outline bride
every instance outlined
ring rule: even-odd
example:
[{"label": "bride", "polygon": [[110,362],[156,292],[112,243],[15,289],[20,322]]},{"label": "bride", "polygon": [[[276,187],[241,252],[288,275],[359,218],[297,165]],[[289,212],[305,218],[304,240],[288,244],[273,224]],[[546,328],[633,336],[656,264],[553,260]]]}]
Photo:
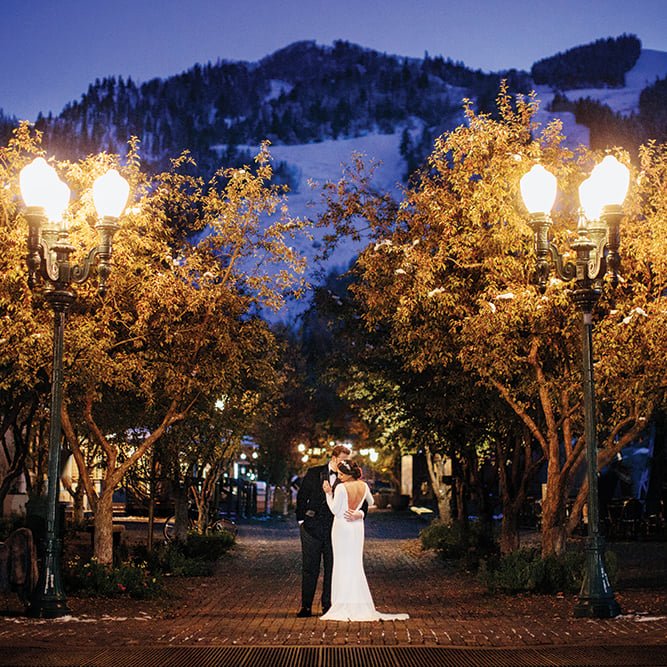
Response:
[{"label": "bride", "polygon": [[366,500],[371,507],[374,501],[367,484],[361,480],[361,468],[354,462],[346,459],[338,464],[338,481],[333,489],[328,481],[324,481],[323,486],[329,507],[334,515],[332,531],[333,559],[332,588],[332,607],[321,617],[321,620],[343,621],[375,621],[404,620],[409,618],[408,614],[386,614],[378,612],[375,608],[363,568],[364,521],[348,521],[345,513],[359,510]]}]

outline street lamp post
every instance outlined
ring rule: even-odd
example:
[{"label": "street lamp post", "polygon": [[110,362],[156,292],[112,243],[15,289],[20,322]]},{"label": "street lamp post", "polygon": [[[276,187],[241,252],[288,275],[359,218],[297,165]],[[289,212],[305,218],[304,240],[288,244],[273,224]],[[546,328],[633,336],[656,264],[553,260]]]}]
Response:
[{"label": "street lamp post", "polygon": [[65,615],[68,611],[66,600],[61,581],[61,562],[62,540],[57,519],[57,512],[60,471],[61,414],[63,374],[63,345],[66,314],[76,297],[70,285],[86,281],[95,260],[99,259],[98,273],[99,291],[102,296],[106,293],[113,237],[118,228],[117,221],[126,204],[130,186],[114,169],[95,180],[93,198],[100,219],[96,227],[100,236],[100,244],[91,250],[81,265],[71,266],[70,257],[75,248],[68,242],[68,231],[61,220],[70,196],[69,188],[59,180],[54,169],[42,158],[38,158],[22,170],[20,176],[21,193],[26,205],[29,284],[32,289],[38,277],[45,282],[45,297],[54,312],[53,362],[51,393],[46,520],[44,556],[37,587],[30,604],[29,613],[35,617],[54,618]]},{"label": "street lamp post", "polygon": [[579,188],[581,209],[576,240],[570,245],[576,254],[575,260],[564,262],[557,248],[548,240],[549,214],[554,204],[557,187],[556,178],[539,165],[534,166],[521,180],[521,193],[530,215],[530,225],[534,232],[537,261],[537,276],[540,287],[544,292],[552,263],[559,278],[564,281],[574,281],[573,301],[582,314],[582,363],[588,491],[588,537],[586,551],[586,572],[575,613],[576,617],[611,618],[620,614],[620,607],[616,601],[605,569],[604,554],[604,540],[599,531],[598,456],[592,346],[592,309],[599,296],[601,282],[609,271],[613,287],[618,283],[619,255],[619,224],[623,214],[621,207],[629,186],[629,170],[612,157],[607,156]]}]

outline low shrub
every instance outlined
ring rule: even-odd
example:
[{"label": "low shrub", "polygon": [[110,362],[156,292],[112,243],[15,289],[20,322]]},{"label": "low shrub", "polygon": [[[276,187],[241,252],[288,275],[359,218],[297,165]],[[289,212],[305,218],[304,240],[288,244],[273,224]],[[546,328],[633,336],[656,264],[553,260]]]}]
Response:
[{"label": "low shrub", "polygon": [[204,577],[212,575],[214,568],[213,561],[189,557],[183,553],[177,548],[172,547],[166,550],[166,557],[164,562],[165,574],[170,576],[183,577]]},{"label": "low shrub", "polygon": [[432,549],[438,551],[443,558],[450,559],[456,559],[462,557],[465,553],[467,549],[467,538],[465,531],[460,523],[447,524],[434,520],[429,526],[423,529],[419,533],[422,545],[422,549],[427,550]]},{"label": "low shrub", "polygon": [[211,576],[215,563],[235,542],[235,538],[227,533],[220,533],[204,535],[189,533],[186,543],[174,542],[159,545],[149,551],[145,545],[137,545],[129,559],[109,565],[100,564],[94,558],[83,564],[78,557],[64,565],[64,585],[70,594],[110,597],[125,596],[135,598],[149,599],[164,595],[166,591],[163,577],[168,576]]},{"label": "low shrub", "polygon": [[213,570],[213,563],[217,560],[235,544],[235,538],[230,534],[225,532],[202,535],[190,531],[186,542],[173,541],[167,544],[160,544],[151,551],[142,545],[135,547],[133,559],[138,562],[146,562],[153,569],[172,576],[209,576]]},{"label": "low shrub", "polygon": [[70,594],[74,594],[107,597],[128,597],[140,599],[150,599],[162,596],[165,592],[162,573],[158,571],[153,571],[144,563],[126,562],[116,566],[100,563],[94,558],[83,564],[76,558],[64,564],[63,581],[66,589]]},{"label": "low shrub", "polygon": [[498,546],[493,537],[483,530],[478,522],[466,525],[461,522],[455,522],[451,524],[445,524],[439,521],[433,521],[430,525],[419,532],[423,550],[434,549],[446,560],[465,560],[466,567],[473,570],[477,569],[482,561],[497,556],[498,552]]},{"label": "low shrub", "polygon": [[[586,564],[586,554],[581,552],[567,552],[561,555],[553,555],[543,558],[538,550],[518,550],[500,558],[482,563],[478,573],[478,580],[491,591],[511,593],[527,592],[545,594],[565,593],[570,594],[579,592],[583,582]],[[616,577],[616,559],[614,553],[608,552],[605,557],[607,574],[613,582]]]},{"label": "low shrub", "polygon": [[211,561],[216,561],[235,544],[235,537],[228,532],[223,531],[219,532],[202,535],[194,532],[188,533],[187,541],[183,545],[179,545],[186,557]]},{"label": "low shrub", "polygon": [[149,567],[162,573],[166,576],[209,576],[213,570],[212,563],[205,560],[188,557],[183,550],[183,545],[176,543],[170,543],[166,545],[161,544],[148,551],[144,545],[137,546],[133,551],[132,560],[138,563],[145,562]]}]

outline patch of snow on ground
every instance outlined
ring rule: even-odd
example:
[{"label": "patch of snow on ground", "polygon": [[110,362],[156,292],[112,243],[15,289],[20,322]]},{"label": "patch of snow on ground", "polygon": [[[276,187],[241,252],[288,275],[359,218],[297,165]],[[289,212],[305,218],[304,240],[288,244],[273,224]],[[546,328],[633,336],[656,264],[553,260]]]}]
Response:
[{"label": "patch of snow on ground", "polygon": [[265,101],[269,101],[277,99],[283,94],[288,95],[292,90],[295,87],[290,83],[275,79],[272,79],[270,83],[271,85],[269,94],[265,97]]}]

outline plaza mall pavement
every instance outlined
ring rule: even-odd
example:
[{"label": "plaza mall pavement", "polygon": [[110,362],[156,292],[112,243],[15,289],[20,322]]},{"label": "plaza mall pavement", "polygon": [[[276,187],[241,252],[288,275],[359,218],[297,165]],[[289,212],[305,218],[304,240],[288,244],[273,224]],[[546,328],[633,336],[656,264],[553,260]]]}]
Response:
[{"label": "plaza mall pavement", "polygon": [[424,524],[414,514],[378,510],[369,512],[366,525],[366,571],[378,610],[410,613],[408,621],[377,623],[323,622],[316,617],[298,619],[295,614],[300,605],[300,544],[293,516],[285,521],[254,521],[240,526],[238,544],[219,564],[214,577],[172,580],[177,597],[168,603],[135,600],[97,601],[70,599],[71,616],[53,620],[30,619],[0,611],[0,665],[140,665],[144,667],[169,665],[322,666],[382,666],[401,667],[489,665],[667,665],[667,590],[663,584],[658,592],[619,587],[615,594],[623,613],[615,619],[575,619],[576,596],[516,596],[488,595],[472,576],[449,567],[433,553],[421,551],[417,537]]}]

